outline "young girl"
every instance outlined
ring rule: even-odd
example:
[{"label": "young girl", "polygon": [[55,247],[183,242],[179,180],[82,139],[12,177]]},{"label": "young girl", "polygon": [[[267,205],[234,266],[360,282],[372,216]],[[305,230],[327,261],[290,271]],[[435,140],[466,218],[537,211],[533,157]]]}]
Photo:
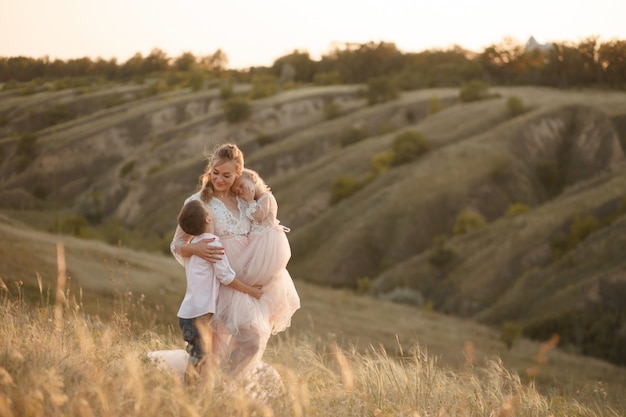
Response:
[{"label": "young girl", "polygon": [[254,264],[248,264],[247,268],[255,273],[263,281],[274,275],[280,270],[285,268],[291,256],[291,249],[286,234],[290,230],[280,225],[277,218],[278,204],[270,189],[256,171],[245,168],[239,179],[239,195],[248,202],[248,208],[245,215],[252,220],[248,249],[252,253],[263,253],[267,256],[256,256]]},{"label": "young girl", "polygon": [[[248,238],[248,245],[238,258],[232,261],[240,279],[250,285],[263,287],[263,295],[260,300],[270,326],[269,331],[273,334],[283,331],[290,325],[292,315],[300,306],[300,300],[290,275],[286,269],[287,264],[291,256],[291,250],[286,234],[287,229],[280,225],[277,217],[278,205],[270,189],[254,170],[244,169],[238,181],[239,196],[249,204],[245,214],[253,222]],[[229,328],[246,328],[250,320],[241,310],[232,311],[231,306],[241,304],[233,299],[225,300],[219,300],[217,316],[229,324]],[[232,296],[240,299],[240,295],[232,291]]]}]

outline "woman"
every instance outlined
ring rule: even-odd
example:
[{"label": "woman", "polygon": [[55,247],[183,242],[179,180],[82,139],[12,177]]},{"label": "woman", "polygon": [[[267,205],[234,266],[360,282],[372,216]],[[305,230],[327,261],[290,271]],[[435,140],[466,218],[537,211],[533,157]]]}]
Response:
[{"label": "woman", "polygon": [[[292,281],[286,269],[282,269],[271,281],[272,291],[260,300],[249,297],[235,297],[228,287],[221,286],[218,298],[218,311],[214,325],[216,335],[214,349],[218,361],[231,376],[244,376],[259,365],[270,335],[285,330],[289,325],[291,316],[300,306],[300,301]],[[207,204],[215,214],[215,234],[220,237],[224,249],[212,247],[204,241],[189,244],[191,237],[178,226],[171,244],[171,251],[179,262],[183,264],[183,257],[195,255],[210,261],[216,259],[225,254],[228,258],[239,279],[250,285],[256,284],[253,270],[249,270],[245,266],[253,260],[243,258],[252,224],[247,214],[249,204],[232,190],[237,190],[237,181],[244,168],[244,157],[240,149],[234,144],[225,144],[217,147],[209,159],[204,174],[200,177],[201,189],[185,201],[197,199]],[[180,372],[180,353],[174,360],[163,354],[154,354],[150,356],[163,358],[169,366]],[[275,305],[281,305],[280,313],[276,311]],[[278,313],[283,317],[274,317]],[[282,300],[275,300],[278,296]]]}]

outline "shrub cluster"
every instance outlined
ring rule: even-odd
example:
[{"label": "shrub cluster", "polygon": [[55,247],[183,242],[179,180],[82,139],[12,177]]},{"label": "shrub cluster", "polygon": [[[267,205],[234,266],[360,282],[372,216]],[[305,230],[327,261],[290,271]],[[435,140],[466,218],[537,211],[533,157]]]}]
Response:
[{"label": "shrub cluster", "polygon": [[223,105],[224,114],[226,119],[229,123],[236,123],[247,120],[251,116],[252,112],[251,104],[249,99],[245,97],[241,96],[233,96],[226,101]]},{"label": "shrub cluster", "polygon": [[429,140],[425,138],[422,134],[416,131],[408,131],[401,133],[394,138],[392,145],[392,155],[393,153],[392,165],[399,165],[411,162],[426,153],[431,149],[431,144]]}]

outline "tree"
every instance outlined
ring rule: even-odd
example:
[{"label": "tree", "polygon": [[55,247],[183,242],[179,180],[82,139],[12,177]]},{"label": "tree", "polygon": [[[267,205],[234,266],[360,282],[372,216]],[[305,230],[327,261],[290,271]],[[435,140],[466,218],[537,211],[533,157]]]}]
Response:
[{"label": "tree", "polygon": [[285,68],[291,68],[293,71],[293,76],[291,81],[309,83],[313,81],[313,78],[316,71],[316,63],[310,57],[308,52],[295,50],[291,54],[281,57],[274,61],[272,68],[272,72],[276,77],[281,78],[281,83],[286,70]]},{"label": "tree", "polygon": [[136,77],[142,75],[143,65],[144,58],[141,53],[137,53],[130,58],[121,66],[120,73],[123,78],[131,78]]},{"label": "tree", "polygon": [[482,81],[478,80],[474,80],[467,83],[462,87],[460,91],[459,98],[464,102],[469,102],[481,100],[487,98],[489,94],[489,88],[488,84]]},{"label": "tree", "polygon": [[170,60],[167,56],[165,52],[155,47],[150,53],[144,60],[142,64],[142,70],[144,73],[161,72],[168,70]]},{"label": "tree", "polygon": [[626,74],[626,40],[615,40],[602,44],[598,49],[598,63],[602,71],[602,81],[612,87],[617,88],[622,88],[626,86],[626,77],[623,76]]},{"label": "tree", "polygon": [[188,71],[194,68],[196,64],[196,59],[194,55],[190,52],[184,52],[183,54],[175,59],[174,64],[175,69],[182,71]]},{"label": "tree", "polygon": [[228,63],[228,57],[221,49],[217,49],[212,55],[206,56],[200,59],[198,63],[200,67],[206,70],[211,71],[216,73],[220,73],[221,71],[225,70]]},{"label": "tree", "polygon": [[389,77],[380,76],[369,80],[368,83],[367,96],[369,105],[372,105],[389,101],[397,97],[397,91],[392,81]]}]

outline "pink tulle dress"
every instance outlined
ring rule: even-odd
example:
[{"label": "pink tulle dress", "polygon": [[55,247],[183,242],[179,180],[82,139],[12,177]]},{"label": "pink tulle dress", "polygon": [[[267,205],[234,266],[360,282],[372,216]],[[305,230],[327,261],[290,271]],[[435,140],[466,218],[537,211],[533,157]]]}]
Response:
[{"label": "pink tulle dress", "polygon": [[[291,255],[289,244],[285,232],[276,219],[277,205],[273,196],[269,193],[266,205],[261,199],[249,205],[242,199],[238,198],[238,214],[233,213],[218,198],[212,198],[208,204],[215,214],[215,234],[219,236],[227,257],[238,278],[250,285],[262,285],[264,293],[259,300],[226,286],[220,286],[217,303],[217,311],[213,317],[214,337],[214,353],[222,367],[233,376],[243,376],[259,366],[270,335],[283,331],[290,326],[291,318],[300,305],[300,299],[286,267]],[[185,369],[179,369],[182,362],[186,367],[186,361],[172,351],[160,351],[149,355],[164,360],[166,365],[183,375]],[[170,248],[180,263],[182,258],[176,249],[178,244],[189,237],[178,227]],[[267,216],[263,222],[253,222],[251,214],[262,207],[268,207]],[[187,201],[200,198],[198,193],[189,197]]]},{"label": "pink tulle dress", "polygon": [[[261,308],[258,312],[253,308],[240,309],[239,305],[246,305],[245,294],[226,288],[220,292],[216,318],[228,324],[233,333],[240,329],[255,325],[260,328],[269,323],[269,328],[263,330],[275,334],[285,330],[290,324],[292,315],[300,306],[300,300],[291,277],[286,268],[291,255],[291,250],[286,234],[286,228],[280,225],[277,219],[277,203],[272,193],[265,193],[259,199],[248,206],[244,214],[251,222],[248,244],[237,257],[231,259],[231,264],[236,272],[238,278],[250,285],[262,285],[264,293],[260,300]],[[260,215],[262,221],[256,221],[253,216],[255,212]],[[261,314],[261,324],[255,314]]]}]

